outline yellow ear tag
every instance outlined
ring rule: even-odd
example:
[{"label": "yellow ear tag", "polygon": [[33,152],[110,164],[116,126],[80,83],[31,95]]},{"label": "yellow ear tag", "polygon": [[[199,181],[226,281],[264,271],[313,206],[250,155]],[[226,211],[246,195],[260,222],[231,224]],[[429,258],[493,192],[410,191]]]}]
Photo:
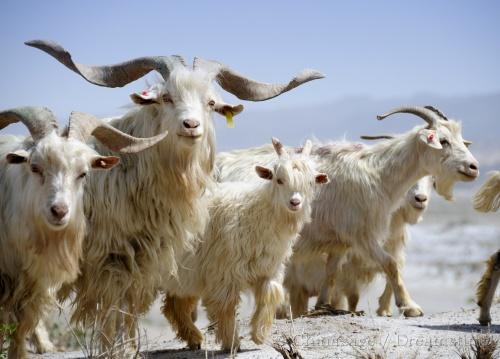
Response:
[{"label": "yellow ear tag", "polygon": [[229,111],[228,110],[225,114],[227,127],[230,128],[234,128],[233,114]]}]

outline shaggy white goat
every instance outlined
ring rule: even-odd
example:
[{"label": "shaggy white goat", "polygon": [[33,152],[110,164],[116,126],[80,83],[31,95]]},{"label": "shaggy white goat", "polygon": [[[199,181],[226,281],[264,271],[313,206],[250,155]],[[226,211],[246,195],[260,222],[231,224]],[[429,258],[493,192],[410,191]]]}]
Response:
[{"label": "shaggy white goat", "polygon": [[[0,202],[0,324],[14,324],[15,330],[9,350],[9,358],[26,358],[25,337],[34,330],[52,299],[51,292],[59,289],[63,284],[74,281],[78,274],[86,223],[83,210],[83,189],[87,173],[94,169],[109,169],[119,163],[119,158],[114,156],[102,156],[83,142],[92,134],[105,145],[114,150],[133,152],[150,146],[164,138],[166,134],[150,139],[135,139],[87,115],[73,112],[68,130],[62,136],[57,133],[57,121],[49,109],[35,107],[24,107],[0,112],[0,129],[19,121],[28,127],[32,137],[23,139],[10,136],[0,137],[0,191],[2,195]],[[50,349],[51,345],[39,330],[33,337],[38,352]]]},{"label": "shaggy white goat", "polygon": [[[418,316],[423,314],[422,310],[410,297],[405,287],[396,260],[382,247],[388,233],[391,215],[397,208],[404,195],[420,178],[430,175],[434,176],[437,193],[448,199],[452,198],[453,185],[457,181],[472,181],[479,175],[478,164],[463,142],[460,123],[448,119],[439,111],[432,107],[401,107],[379,117],[379,120],[396,113],[409,113],[419,116],[428,123],[426,127],[419,126],[390,140],[371,146],[365,146],[353,143],[318,144],[313,150],[318,160],[318,169],[329,174],[331,182],[322,188],[313,206],[312,222],[305,225],[294,248],[294,260],[323,253],[327,253],[326,276],[318,299],[320,304],[327,303],[336,280],[336,275],[348,249],[352,249],[361,256],[370,259],[383,269],[394,291],[397,306],[403,310],[406,316]],[[254,150],[238,151],[219,157],[217,163],[219,180],[236,180],[253,161],[262,161],[258,154],[269,152],[268,147]]]},{"label": "shaggy white goat", "polygon": [[[131,96],[139,108],[109,123],[125,132],[140,136],[151,136],[165,130],[171,134],[159,147],[139,155],[121,157],[123,164],[121,171],[113,171],[110,176],[93,177],[88,184],[85,199],[85,211],[90,224],[84,250],[86,259],[81,274],[73,287],[60,295],[66,298],[72,290],[76,293],[73,320],[91,325],[95,317],[103,334],[103,344],[109,346],[116,340],[116,328],[125,320],[124,341],[136,325],[136,316],[147,311],[155,298],[161,285],[161,278],[176,273],[176,258],[191,245],[191,238],[203,231],[208,215],[203,193],[213,183],[212,174],[215,152],[215,134],[212,113],[216,112],[230,118],[243,110],[243,105],[231,106],[222,102],[213,85],[214,80],[225,90],[244,100],[261,101],[275,97],[306,82],[324,77],[316,71],[306,70],[286,84],[267,84],[254,81],[237,73],[221,63],[195,58],[192,69],[186,67],[182,58],[178,56],[143,57],[112,66],[87,66],[73,62],[70,53],[55,43],[37,40],[27,43],[48,53],[91,83],[108,87],[121,87],[156,69],[165,80],[148,90]],[[131,313],[125,317],[122,312]],[[112,311],[117,307],[122,311]]]},{"label": "shaggy white goat", "polygon": [[[487,260],[487,267],[478,285],[476,296],[477,302],[480,307],[480,314],[479,321],[481,325],[487,325],[491,323],[490,309],[492,304],[496,289],[500,280],[500,249]],[[474,208],[481,212],[497,211],[500,206],[500,171],[493,171],[487,180],[474,197]]]},{"label": "shaggy white goat", "polygon": [[237,350],[239,346],[239,336],[235,321],[236,310],[243,290],[251,290],[255,296],[256,308],[251,320],[251,336],[254,343],[261,344],[267,337],[273,321],[276,305],[282,301],[282,281],[285,261],[291,254],[293,244],[303,225],[310,220],[311,206],[317,184],[328,183],[327,175],[316,172],[315,165],[309,157],[311,142],[306,144],[302,155],[290,155],[284,151],[280,142],[273,138],[273,146],[279,157],[270,168],[259,166],[254,167],[259,177],[268,181],[239,182],[219,184],[210,200],[210,219],[207,229],[194,254],[189,254],[182,263],[178,279],[172,278],[166,287],[167,293],[162,311],[176,330],[179,338],[186,340],[191,348],[199,347],[203,339],[202,335],[192,322],[191,313],[197,302],[198,297],[202,297],[210,320],[217,323],[216,337],[224,350]]},{"label": "shaggy white goat", "polygon": [[[400,268],[404,267],[405,258],[404,251],[408,239],[407,224],[416,224],[421,220],[429,202],[432,185],[432,177],[424,177],[417,182],[406,194],[401,205],[392,215],[389,230],[389,235],[383,245],[384,249],[395,258]],[[305,260],[299,260],[291,261],[287,267],[284,285],[288,292],[289,302],[294,318],[306,313],[309,297],[318,295],[325,278],[325,267],[327,256],[322,253]],[[361,290],[372,282],[376,275],[382,271],[374,262],[370,263],[364,258],[349,250],[345,260],[338,274],[333,296],[330,300],[334,309],[346,309],[355,313]],[[387,280],[385,289],[379,300],[379,306],[377,313],[382,316],[391,316],[391,309],[392,287]],[[279,316],[284,318],[288,313],[288,304],[279,308]],[[347,299],[348,308],[345,307],[345,299]]]}]

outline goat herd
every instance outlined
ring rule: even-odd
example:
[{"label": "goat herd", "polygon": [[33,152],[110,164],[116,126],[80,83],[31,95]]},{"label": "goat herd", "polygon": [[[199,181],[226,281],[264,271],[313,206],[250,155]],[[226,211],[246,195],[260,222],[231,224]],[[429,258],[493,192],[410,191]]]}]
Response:
[{"label": "goat herd", "polygon": [[[462,135],[460,124],[433,107],[404,106],[377,117],[381,120],[398,113],[411,113],[426,122],[398,136],[371,136],[364,139],[384,139],[372,145],[349,142],[315,143],[308,141],[301,147],[285,147],[276,137],[266,146],[216,154],[213,111],[231,120],[244,106],[225,104],[215,90],[213,82],[242,100],[265,101],[324,75],[306,69],[287,84],[266,84],[249,79],[221,63],[196,58],[191,69],[180,56],[142,57],[111,66],[88,66],[74,62],[70,53],[56,43],[38,40],[25,43],[46,52],[88,81],[99,86],[121,87],[155,70],[164,80],[130,98],[138,106],[120,118],[101,120],[85,113],[73,112],[66,127],[60,130],[52,111],[39,107],[22,107],[0,112],[0,129],[20,121],[29,129],[30,137],[0,136],[0,324],[13,323],[15,328],[9,348],[9,358],[26,358],[25,340],[30,337],[38,353],[54,349],[43,327],[43,314],[54,300],[72,302],[72,323],[98,328],[100,351],[106,355],[117,341],[128,343],[120,358],[135,350],[137,321],[159,295],[163,296],[163,314],[190,348],[200,348],[204,337],[194,324],[197,304],[200,298],[216,328],[216,338],[224,350],[239,349],[236,311],[242,291],[249,290],[254,294],[256,307],[251,320],[251,338],[257,344],[263,343],[270,331],[275,316],[299,316],[307,312],[309,296],[318,296],[316,307],[356,310],[360,291],[380,272],[388,279],[376,314],[390,317],[392,295],[398,308],[408,317],[424,315],[422,309],[412,299],[401,276],[406,238],[405,225],[418,223],[427,207],[432,186],[444,198],[451,199],[455,181],[472,181],[479,176],[479,166]],[[492,257],[478,288],[481,324],[490,323],[489,309],[500,274],[500,251]],[[475,197],[474,206],[481,211],[496,210],[500,204],[500,172],[492,175]]]}]

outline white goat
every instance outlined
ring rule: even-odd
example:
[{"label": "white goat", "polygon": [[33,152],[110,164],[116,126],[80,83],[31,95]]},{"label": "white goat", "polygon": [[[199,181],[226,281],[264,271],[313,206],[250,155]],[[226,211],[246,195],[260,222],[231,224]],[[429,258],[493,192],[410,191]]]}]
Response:
[{"label": "white goat", "polygon": [[[286,84],[267,84],[254,81],[237,73],[221,63],[195,58],[192,70],[187,68],[180,56],[145,57],[110,66],[90,66],[74,63],[69,53],[55,43],[37,40],[27,43],[48,53],[90,82],[100,86],[121,87],[154,70],[160,73],[164,80],[147,91],[130,96],[141,107],[126,114],[120,119],[111,121],[111,125],[133,135],[151,136],[167,129],[172,135],[154,150],[135,156],[122,157],[123,167],[109,176],[94,177],[89,181],[85,198],[85,211],[90,223],[85,249],[86,260],[83,265],[81,274],[72,289],[76,294],[74,301],[76,310],[72,319],[90,325],[96,317],[103,334],[103,344],[109,346],[115,339],[120,320],[125,320],[125,337],[134,331],[136,316],[147,311],[161,286],[161,278],[176,273],[176,257],[191,245],[191,238],[203,231],[208,215],[203,193],[211,186],[215,152],[215,131],[211,116],[214,111],[230,118],[243,110],[243,105],[233,106],[223,103],[213,87],[214,80],[225,90],[244,100],[261,101],[275,97],[306,82],[324,77],[316,71],[306,70]],[[111,311],[114,306],[132,315],[124,317],[120,311]],[[67,297],[71,290],[66,290],[60,297]],[[101,193],[108,193],[104,199]]]},{"label": "white goat", "polygon": [[[87,173],[94,169],[109,169],[119,163],[119,158],[114,156],[102,156],[83,142],[92,134],[105,145],[114,150],[133,152],[150,146],[164,138],[166,134],[150,139],[135,139],[87,115],[73,112],[68,130],[62,135],[57,134],[57,121],[49,109],[35,107],[24,107],[0,112],[0,129],[19,121],[25,124],[32,136],[24,139],[11,136],[0,138],[0,191],[2,195],[0,202],[0,324],[14,324],[15,330],[9,350],[9,358],[26,358],[25,337],[34,330],[52,299],[51,292],[59,289],[63,284],[74,281],[78,275],[86,224],[83,209],[83,189]],[[51,344],[38,331],[34,336],[37,351],[42,352],[50,348]]]},{"label": "white goat", "polygon": [[[500,250],[499,250],[489,258],[487,262],[487,267],[478,284],[476,296],[477,302],[480,307],[480,314],[479,321],[481,325],[487,325],[491,323],[490,309],[492,304],[496,289],[500,280]],[[500,206],[500,171],[493,171],[487,180],[474,197],[474,208],[481,212],[497,211]]]},{"label": "white goat", "polygon": [[[421,220],[429,202],[432,185],[432,177],[424,177],[417,182],[406,194],[401,206],[392,214],[389,230],[389,235],[383,245],[384,249],[395,258],[400,268],[404,267],[405,258],[404,251],[408,239],[407,224],[416,224]],[[291,261],[287,267],[284,285],[287,289],[292,312],[295,318],[306,313],[309,297],[318,295],[325,278],[325,267],[327,256],[322,253],[305,260]],[[361,257],[352,251],[348,251],[345,262],[338,273],[336,285],[333,292],[333,298],[329,298],[334,309],[345,309],[345,302],[347,298],[348,310],[355,313],[359,297],[359,293],[370,283],[381,270],[375,263],[366,262],[366,258]],[[376,313],[382,316],[391,316],[391,309],[392,287],[387,280],[385,289],[379,300],[379,307]],[[288,313],[288,304],[279,308],[279,317],[285,317]]]},{"label": "white goat", "polygon": [[200,347],[203,337],[191,320],[191,313],[197,302],[197,297],[202,297],[210,319],[217,324],[216,337],[224,350],[237,350],[239,346],[239,337],[235,322],[236,309],[242,291],[251,290],[255,296],[256,308],[251,321],[251,335],[254,342],[260,345],[266,339],[273,321],[276,305],[282,301],[282,282],[285,261],[291,254],[293,244],[303,225],[310,220],[311,205],[315,192],[315,185],[329,182],[327,175],[316,172],[315,165],[309,157],[311,142],[306,144],[302,155],[289,155],[278,140],[273,139],[273,144],[278,156],[271,168],[255,166],[256,174],[268,182],[239,182],[219,184],[210,201],[210,220],[205,234],[194,254],[189,254],[182,264],[178,279],[172,278],[168,285],[163,312],[176,330],[179,338],[186,340],[191,348]]},{"label": "white goat", "polygon": [[[387,236],[392,212],[396,210],[405,193],[421,178],[430,175],[434,176],[436,191],[447,199],[451,199],[453,186],[456,181],[472,181],[479,175],[478,164],[467,148],[462,137],[460,124],[445,117],[439,110],[429,107],[401,107],[377,118],[381,119],[396,113],[409,113],[419,116],[428,123],[426,127],[419,126],[410,131],[395,138],[372,146],[367,146],[351,143],[318,144],[312,153],[317,155],[319,170],[327,173],[331,179],[330,183],[322,188],[313,206],[312,222],[305,225],[294,248],[293,260],[315,256],[319,253],[327,253],[326,276],[318,299],[320,304],[326,303],[332,294],[330,289],[334,287],[336,275],[348,249],[352,248],[359,255],[370,259],[383,269],[394,291],[397,306],[403,310],[406,316],[418,316],[424,313],[410,297],[405,287],[396,261],[383,247],[384,240]],[[234,180],[240,177],[251,162],[263,160],[258,155],[270,151],[265,148],[236,152],[217,158],[218,180]]]}]

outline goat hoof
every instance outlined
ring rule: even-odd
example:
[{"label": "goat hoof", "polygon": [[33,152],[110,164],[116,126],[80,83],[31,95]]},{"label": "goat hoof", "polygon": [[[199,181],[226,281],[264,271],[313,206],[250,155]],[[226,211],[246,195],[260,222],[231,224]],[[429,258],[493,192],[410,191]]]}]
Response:
[{"label": "goat hoof", "polygon": [[479,322],[481,326],[487,326],[491,324],[491,318],[484,319],[480,318],[479,317]]},{"label": "goat hoof", "polygon": [[188,344],[188,348],[191,350],[201,350],[201,344],[199,343],[190,343],[192,344]]},{"label": "goat hoof", "polygon": [[412,308],[408,308],[404,309],[403,313],[405,317],[419,317],[424,315],[422,314],[424,314],[422,309],[418,307],[414,307]]},{"label": "goat hoof", "polygon": [[377,315],[383,317],[392,317],[392,311],[389,309],[378,309],[377,311]]}]

